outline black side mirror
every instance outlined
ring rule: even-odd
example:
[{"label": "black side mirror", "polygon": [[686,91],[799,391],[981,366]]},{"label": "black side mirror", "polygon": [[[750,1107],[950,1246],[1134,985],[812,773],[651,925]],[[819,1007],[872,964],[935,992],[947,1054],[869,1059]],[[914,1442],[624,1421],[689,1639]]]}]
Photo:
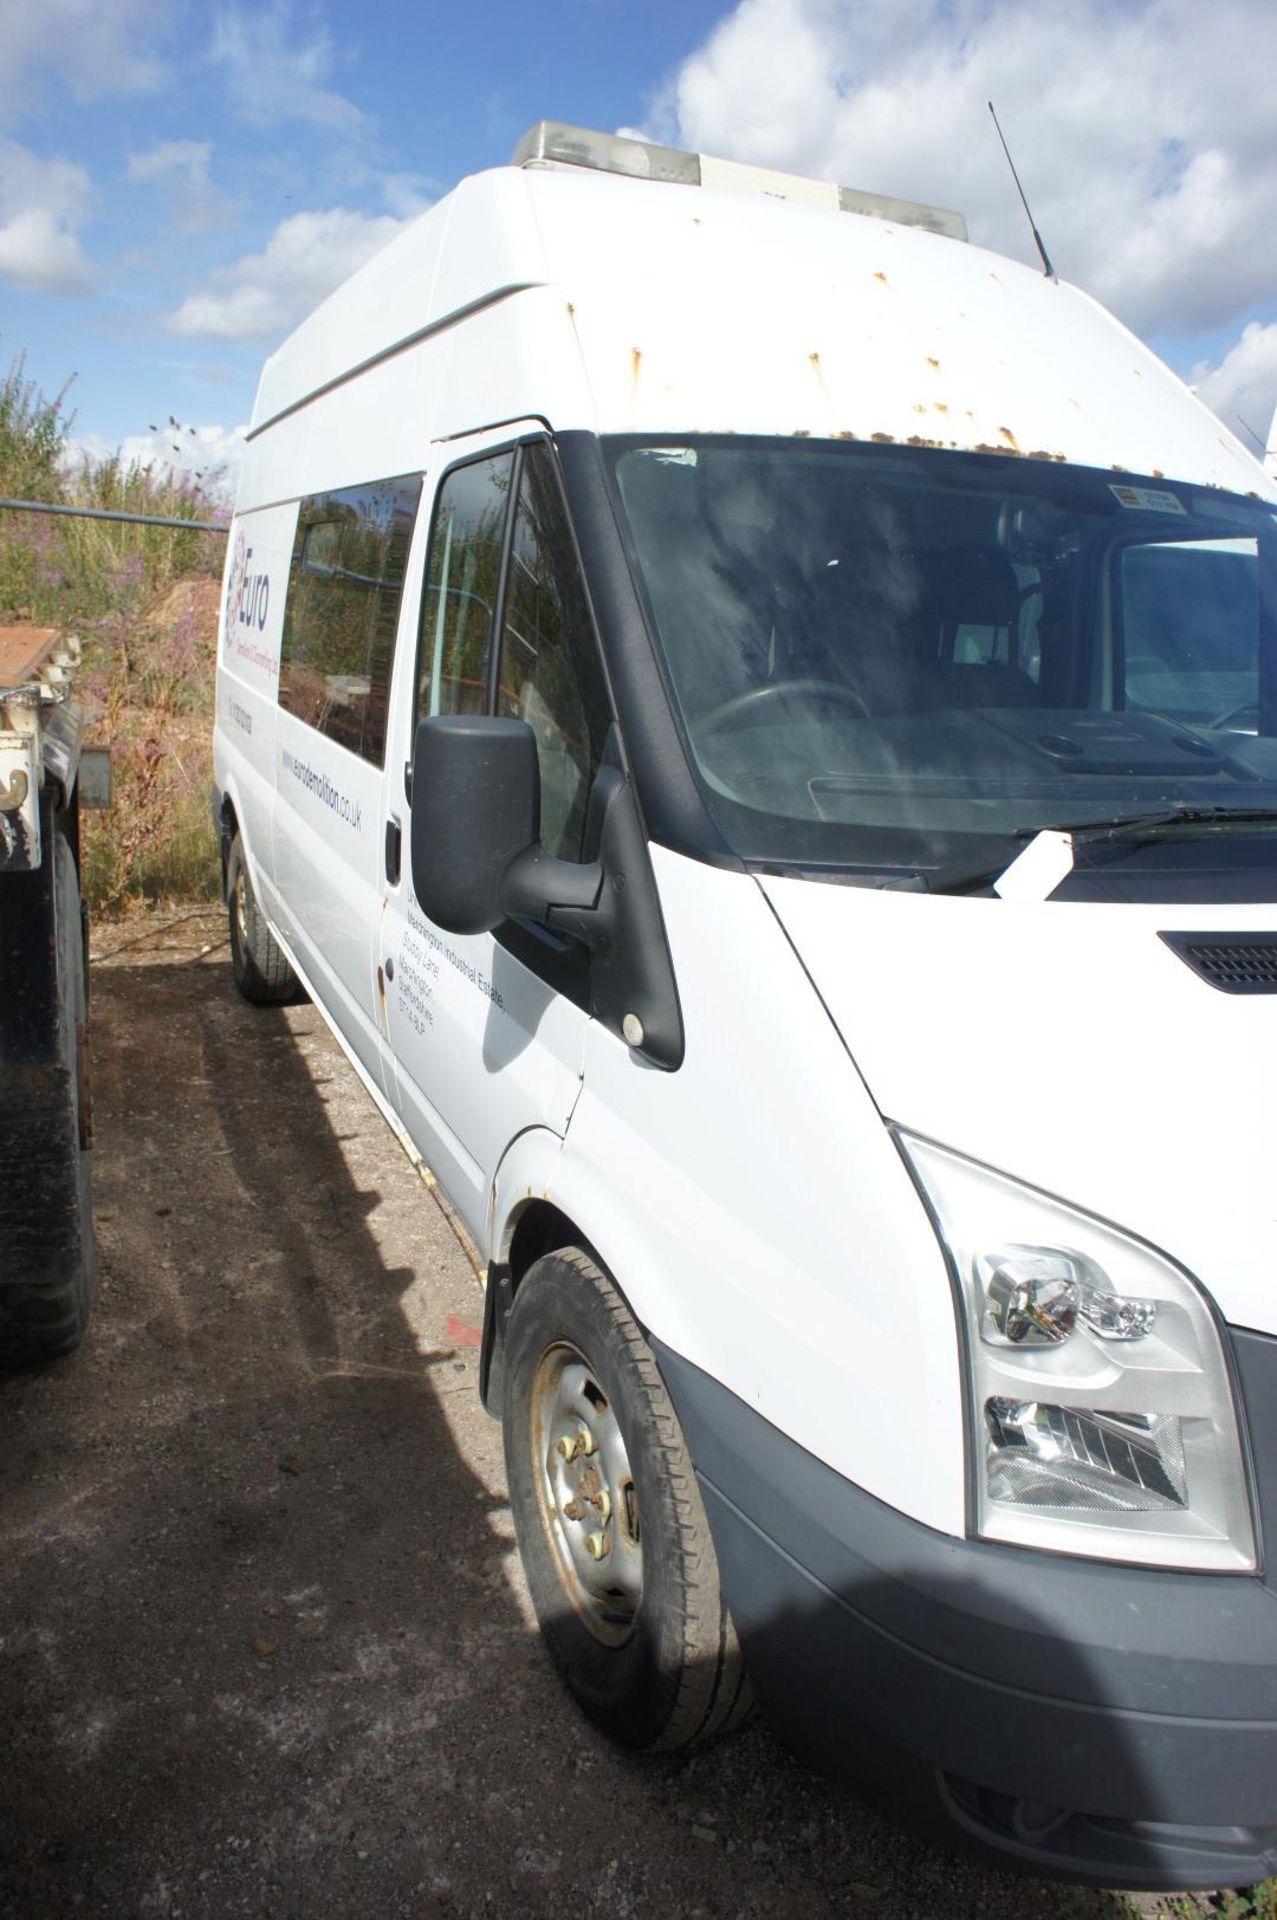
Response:
[{"label": "black side mirror", "polygon": [[546,853],[540,844],[540,779],[535,735],[526,721],[490,716],[435,716],[419,722],[414,752],[411,850],[413,885],[420,905],[435,925],[457,934],[488,932],[513,915],[544,922],[562,910],[589,912],[596,905],[602,884],[602,868],[562,861]]},{"label": "black side mirror", "polygon": [[422,908],[435,924],[450,932],[470,934],[492,930],[504,917],[498,898],[500,878],[516,855],[539,842],[540,788],[535,736],[526,722],[483,716],[438,716],[421,720],[417,728],[412,777],[411,856],[413,886]]},{"label": "black side mirror", "polygon": [[416,899],[432,923],[458,935],[492,931],[509,918],[544,924],[591,950],[591,1012],[655,1066],[676,1069],[683,1057],[682,1018],[643,826],[632,789],[621,765],[614,732],[591,794],[589,841],[600,849],[596,862],[573,863],[548,854],[540,842],[540,779],[535,735],[526,722],[498,717],[437,716],[418,723],[412,772],[411,867]]}]

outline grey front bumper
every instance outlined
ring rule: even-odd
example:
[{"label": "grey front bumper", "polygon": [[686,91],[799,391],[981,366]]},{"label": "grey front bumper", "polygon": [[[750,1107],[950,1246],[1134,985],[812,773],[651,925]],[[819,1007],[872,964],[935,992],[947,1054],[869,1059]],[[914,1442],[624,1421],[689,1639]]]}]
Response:
[{"label": "grey front bumper", "polygon": [[[1277,1870],[1277,1596],[1262,1577],[1165,1572],[1041,1554],[938,1534],[875,1500],[796,1445],[721,1385],[653,1341],[697,1466],[730,1606],[763,1711],[797,1753],[942,1840],[1039,1873],[1115,1887],[1172,1888],[1250,1884]],[[1277,1477],[1277,1340],[1233,1334],[1263,1493]]]}]

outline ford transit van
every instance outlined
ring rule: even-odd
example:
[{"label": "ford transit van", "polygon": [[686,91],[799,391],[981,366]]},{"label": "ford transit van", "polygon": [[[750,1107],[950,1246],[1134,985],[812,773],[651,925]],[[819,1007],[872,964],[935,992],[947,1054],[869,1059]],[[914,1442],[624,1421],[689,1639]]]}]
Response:
[{"label": "ford transit van", "polygon": [[1136,1887],[1243,1884],[1277,1868],[1277,485],[1163,364],[1081,291],[968,243],[959,215],[543,122],[504,167],[464,181],[331,296],[263,370],[229,545],[217,689],[216,784],[236,982],[253,1002],[309,991],[389,1122],[448,1195],[486,1274],[481,1390],[502,1424],[517,1533],[544,1636],[579,1706],[618,1741],[651,1752],[693,1745],[760,1706],[792,1746],[950,1839],[1039,1872]]}]

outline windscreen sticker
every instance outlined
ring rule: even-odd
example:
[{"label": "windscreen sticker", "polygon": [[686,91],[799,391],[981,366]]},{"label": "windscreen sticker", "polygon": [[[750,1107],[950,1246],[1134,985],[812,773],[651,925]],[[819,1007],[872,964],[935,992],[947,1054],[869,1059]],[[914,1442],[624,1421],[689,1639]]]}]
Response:
[{"label": "windscreen sticker", "polygon": [[1110,490],[1123,507],[1155,512],[1186,515],[1187,510],[1176,496],[1168,492],[1110,483]]}]

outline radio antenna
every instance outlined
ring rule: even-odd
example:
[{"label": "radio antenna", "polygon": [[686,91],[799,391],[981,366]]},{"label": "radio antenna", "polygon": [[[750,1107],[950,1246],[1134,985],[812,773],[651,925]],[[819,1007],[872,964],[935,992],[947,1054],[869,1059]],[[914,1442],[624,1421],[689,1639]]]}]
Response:
[{"label": "radio antenna", "polygon": [[1261,437],[1240,414],[1235,412],[1234,417],[1259,449],[1262,458],[1267,451],[1264,441]]},{"label": "radio antenna", "polygon": [[1032,214],[993,105],[990,99],[988,106],[1005,155],[1032,231],[1033,238],[1042,261],[1045,273],[1051,280],[1058,280],[1040,234],[1033,220]]}]

